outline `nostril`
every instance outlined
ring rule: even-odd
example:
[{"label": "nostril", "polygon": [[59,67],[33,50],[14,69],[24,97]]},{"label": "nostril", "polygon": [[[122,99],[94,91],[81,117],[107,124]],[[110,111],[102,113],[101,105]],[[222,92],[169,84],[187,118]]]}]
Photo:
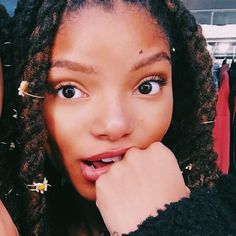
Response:
[{"label": "nostril", "polygon": [[114,141],[118,140],[122,138],[127,138],[132,132],[132,130],[131,129],[113,128],[106,128],[108,129],[98,130],[100,129],[95,130],[95,129],[91,131],[92,135],[99,139],[104,140]]},{"label": "nostril", "polygon": [[96,138],[109,140],[111,141],[115,141],[128,136],[132,133],[133,122],[131,120],[131,116],[128,112],[120,111],[122,110],[117,108],[112,110],[107,111],[105,115],[104,116],[100,116],[94,117],[94,119],[91,128],[91,132]]}]

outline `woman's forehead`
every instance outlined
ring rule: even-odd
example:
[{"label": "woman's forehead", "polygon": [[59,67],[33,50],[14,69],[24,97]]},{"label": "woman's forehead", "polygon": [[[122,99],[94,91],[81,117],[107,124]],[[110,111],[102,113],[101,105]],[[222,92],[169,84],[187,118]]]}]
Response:
[{"label": "woman's forehead", "polygon": [[[81,24],[85,24],[90,20],[97,16],[101,16],[105,18],[111,16],[116,17],[118,22],[119,21],[124,21],[128,19],[126,18],[134,17],[137,15],[139,16],[139,20],[144,22],[148,21],[149,24],[151,24],[156,27],[159,27],[157,21],[150,13],[147,9],[147,8],[140,5],[138,5],[134,3],[130,3],[119,1],[112,1],[112,6],[108,7],[103,7],[103,5],[97,4],[86,4],[83,6],[74,11],[71,11],[67,9],[64,14],[61,26],[63,27],[63,22],[68,22],[73,23],[74,19],[78,18],[79,16],[79,22],[81,22]],[[77,23],[78,25],[78,20]]]},{"label": "woman's forehead", "polygon": [[168,42],[162,30],[157,23],[153,21],[153,18],[144,11],[140,11],[137,9],[133,9],[129,10],[129,6],[124,4],[117,7],[117,10],[107,12],[100,8],[96,7],[85,8],[77,12],[76,16],[74,11],[72,16],[65,16],[63,20],[63,24],[56,36],[53,51],[53,60],[58,57],[58,53],[62,56],[61,52],[63,52],[64,60],[67,54],[74,55],[86,55],[93,54],[100,50],[100,58],[107,51],[114,52],[115,55],[119,56],[124,47],[130,52],[129,56],[126,52],[127,57],[126,60],[129,60],[133,54],[137,55],[142,50],[143,54],[147,56],[153,53],[152,47],[158,53],[158,47],[165,51],[166,54],[169,54],[169,47]]},{"label": "woman's forehead", "polygon": [[[135,32],[140,31],[142,35],[148,34],[153,36],[151,37],[156,37],[157,32],[164,40],[168,40],[162,28],[154,17],[144,8],[141,9],[140,6],[120,2],[114,4],[112,10],[107,10],[101,7],[102,6],[92,5],[86,6],[70,13],[67,12],[63,17],[62,23],[59,28],[58,33],[62,32],[66,35],[74,34],[75,31],[80,32],[84,31],[85,36],[88,38],[89,34],[85,31],[92,27],[92,31],[98,33],[102,31],[104,35],[105,33],[108,37],[112,36],[110,31],[106,30],[106,27],[111,25],[113,29],[114,33],[119,33],[115,31],[120,31],[121,35],[118,34],[114,37],[121,37],[125,38],[125,35],[131,34]],[[128,28],[128,32],[124,31]]]}]

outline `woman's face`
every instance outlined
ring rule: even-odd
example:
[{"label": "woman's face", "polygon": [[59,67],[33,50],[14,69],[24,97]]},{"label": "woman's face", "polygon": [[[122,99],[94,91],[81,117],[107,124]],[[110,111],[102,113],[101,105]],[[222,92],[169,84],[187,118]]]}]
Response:
[{"label": "woman's face", "polygon": [[51,139],[55,145],[51,150],[57,149],[63,164],[76,190],[85,198],[91,200],[96,200],[95,187],[95,182],[98,177],[109,169],[113,162],[121,159],[129,147],[136,147],[140,149],[144,149],[154,142],[162,139],[168,129],[171,119],[173,107],[170,55],[168,42],[158,26],[146,12],[130,5],[118,3],[113,10],[106,11],[101,7],[88,7],[64,17],[63,22],[56,37],[52,51],[52,66],[49,72],[48,81],[51,87],[51,92],[46,95],[45,102],[45,118]]},{"label": "woman's face", "polygon": [[1,57],[0,59],[0,118],[1,116],[2,109],[3,97],[3,73],[2,68]]}]

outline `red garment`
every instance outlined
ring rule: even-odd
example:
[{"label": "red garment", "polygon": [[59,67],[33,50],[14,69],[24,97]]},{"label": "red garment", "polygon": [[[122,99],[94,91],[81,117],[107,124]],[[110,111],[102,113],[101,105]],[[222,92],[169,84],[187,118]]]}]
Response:
[{"label": "red garment", "polygon": [[221,73],[221,83],[218,95],[218,100],[216,106],[216,114],[215,125],[213,129],[214,146],[214,150],[217,152],[218,156],[217,163],[220,169],[225,174],[227,174],[229,170],[230,158],[230,121],[229,100],[229,79],[228,72],[229,71],[225,70]]}]

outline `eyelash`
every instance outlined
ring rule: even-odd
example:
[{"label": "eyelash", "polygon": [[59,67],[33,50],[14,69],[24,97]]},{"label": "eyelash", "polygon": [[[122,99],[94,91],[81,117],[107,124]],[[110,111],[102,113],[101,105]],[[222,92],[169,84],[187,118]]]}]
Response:
[{"label": "eyelash", "polygon": [[[73,83],[67,82],[69,83],[61,83],[57,85],[54,88],[53,86],[49,84],[48,87],[48,93],[58,95],[59,97],[59,92],[64,89],[67,88],[71,87],[72,88],[76,89],[77,91],[78,93],[78,91],[82,94],[84,94],[80,97],[86,97],[86,93],[81,89]],[[71,100],[73,98],[72,96]]]},{"label": "eyelash", "polygon": [[73,88],[79,89],[78,86],[77,86],[72,82],[60,82],[62,83],[58,83],[57,85],[54,85],[50,83],[47,84],[47,92],[53,94],[59,93],[58,92],[59,90],[65,87],[70,86],[75,87]]},{"label": "eyelash", "polygon": [[62,83],[58,84],[54,89],[56,93],[57,92],[62,89],[66,87],[71,86],[77,89],[78,89],[77,86],[72,83],[68,82],[69,83]]},{"label": "eyelash", "polygon": [[[155,76],[151,76],[149,77],[148,77],[139,82],[139,84],[135,87],[135,91],[142,85],[149,82],[154,82],[159,84],[160,88],[166,85],[167,82],[166,79],[160,78],[162,77]],[[62,84],[58,84],[55,88],[50,85],[48,85],[48,93],[55,94],[59,95],[59,91],[67,87],[71,87],[70,86],[80,91],[80,92],[85,94],[82,90],[72,83],[60,83]]]},{"label": "eyelash", "polygon": [[[148,77],[142,80],[136,87],[134,91],[134,93],[135,93],[139,94],[149,96],[147,95],[151,96],[149,95],[155,95],[159,93],[159,91],[152,93],[152,91],[151,91],[147,93],[142,93],[139,89],[142,89],[139,87],[145,84],[145,83],[149,83],[156,82],[154,83],[158,84],[160,90],[163,86],[165,86],[167,82],[166,79],[162,78],[158,76],[151,76],[149,77]],[[152,89],[153,89],[152,85],[151,88]],[[139,91],[138,93],[137,90],[139,90]]]},{"label": "eyelash", "polygon": [[144,79],[140,82],[136,88],[142,84],[146,82],[157,82],[160,86],[161,87],[165,85],[166,85],[167,82],[166,79],[156,76],[151,76],[149,77],[148,77]]}]

